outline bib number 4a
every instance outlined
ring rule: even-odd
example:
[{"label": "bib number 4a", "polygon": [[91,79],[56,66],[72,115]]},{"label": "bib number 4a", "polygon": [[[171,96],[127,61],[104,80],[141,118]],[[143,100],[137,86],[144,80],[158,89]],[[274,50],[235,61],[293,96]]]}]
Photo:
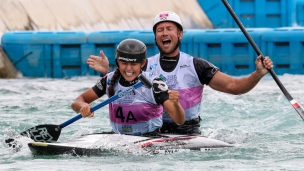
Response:
[{"label": "bib number 4a", "polygon": [[126,122],[127,124],[130,120],[134,120],[132,121],[137,122],[137,120],[131,111],[128,112],[126,117],[123,113],[122,107],[120,105],[117,109],[115,116],[116,118],[120,119],[122,123]]}]

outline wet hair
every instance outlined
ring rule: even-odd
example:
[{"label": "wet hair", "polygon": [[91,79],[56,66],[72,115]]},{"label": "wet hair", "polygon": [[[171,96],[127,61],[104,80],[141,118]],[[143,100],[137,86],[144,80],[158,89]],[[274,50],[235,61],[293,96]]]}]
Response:
[{"label": "wet hair", "polygon": [[111,97],[115,94],[114,90],[114,86],[117,81],[117,80],[121,75],[120,70],[119,72],[119,68],[117,68],[114,73],[109,85],[108,89],[109,97]]}]

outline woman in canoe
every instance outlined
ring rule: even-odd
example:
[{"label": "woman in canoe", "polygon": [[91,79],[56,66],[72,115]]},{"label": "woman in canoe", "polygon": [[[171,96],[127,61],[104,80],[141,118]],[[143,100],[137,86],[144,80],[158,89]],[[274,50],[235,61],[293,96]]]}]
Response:
[{"label": "woman in canoe", "polygon": [[152,82],[152,89],[149,89],[143,86],[128,93],[122,97],[109,104],[109,117],[112,128],[115,133],[142,135],[148,133],[158,132],[162,125],[162,113],[165,109],[176,124],[181,125],[185,122],[185,114],[179,102],[179,95],[178,91],[168,90],[168,86],[166,84],[161,78],[155,77],[148,73],[142,71],[142,67],[146,64],[146,47],[144,43],[135,39],[126,39],[119,43],[116,52],[116,59],[117,69],[103,77],[93,86],[77,97],[71,106],[74,111],[81,114],[84,117],[91,117],[95,114],[90,112],[90,103],[106,94],[110,97],[118,93],[127,89],[139,81],[138,76],[141,74],[145,76],[148,80]]}]

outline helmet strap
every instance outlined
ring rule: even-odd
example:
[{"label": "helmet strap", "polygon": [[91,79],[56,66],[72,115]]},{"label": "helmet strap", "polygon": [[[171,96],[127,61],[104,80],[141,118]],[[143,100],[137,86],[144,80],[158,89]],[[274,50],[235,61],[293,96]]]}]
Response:
[{"label": "helmet strap", "polygon": [[115,61],[117,68],[119,68],[118,61],[117,63],[117,59],[115,59]]}]

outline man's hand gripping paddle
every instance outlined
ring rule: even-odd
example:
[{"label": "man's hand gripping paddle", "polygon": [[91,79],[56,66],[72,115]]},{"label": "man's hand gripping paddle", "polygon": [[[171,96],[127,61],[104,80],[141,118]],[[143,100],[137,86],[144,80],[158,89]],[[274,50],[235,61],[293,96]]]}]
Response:
[{"label": "man's hand gripping paddle", "polygon": [[[269,72],[281,90],[287,99],[293,107],[297,112],[302,119],[304,120],[304,110],[302,106],[295,100],[293,98],[286,89],[276,75],[272,69],[268,69]],[[262,61],[264,58],[264,56],[256,44],[248,33],[243,25],[231,7],[227,1],[228,0],[222,0],[223,3],[235,21],[243,33],[257,54],[258,55],[262,55]]]}]

